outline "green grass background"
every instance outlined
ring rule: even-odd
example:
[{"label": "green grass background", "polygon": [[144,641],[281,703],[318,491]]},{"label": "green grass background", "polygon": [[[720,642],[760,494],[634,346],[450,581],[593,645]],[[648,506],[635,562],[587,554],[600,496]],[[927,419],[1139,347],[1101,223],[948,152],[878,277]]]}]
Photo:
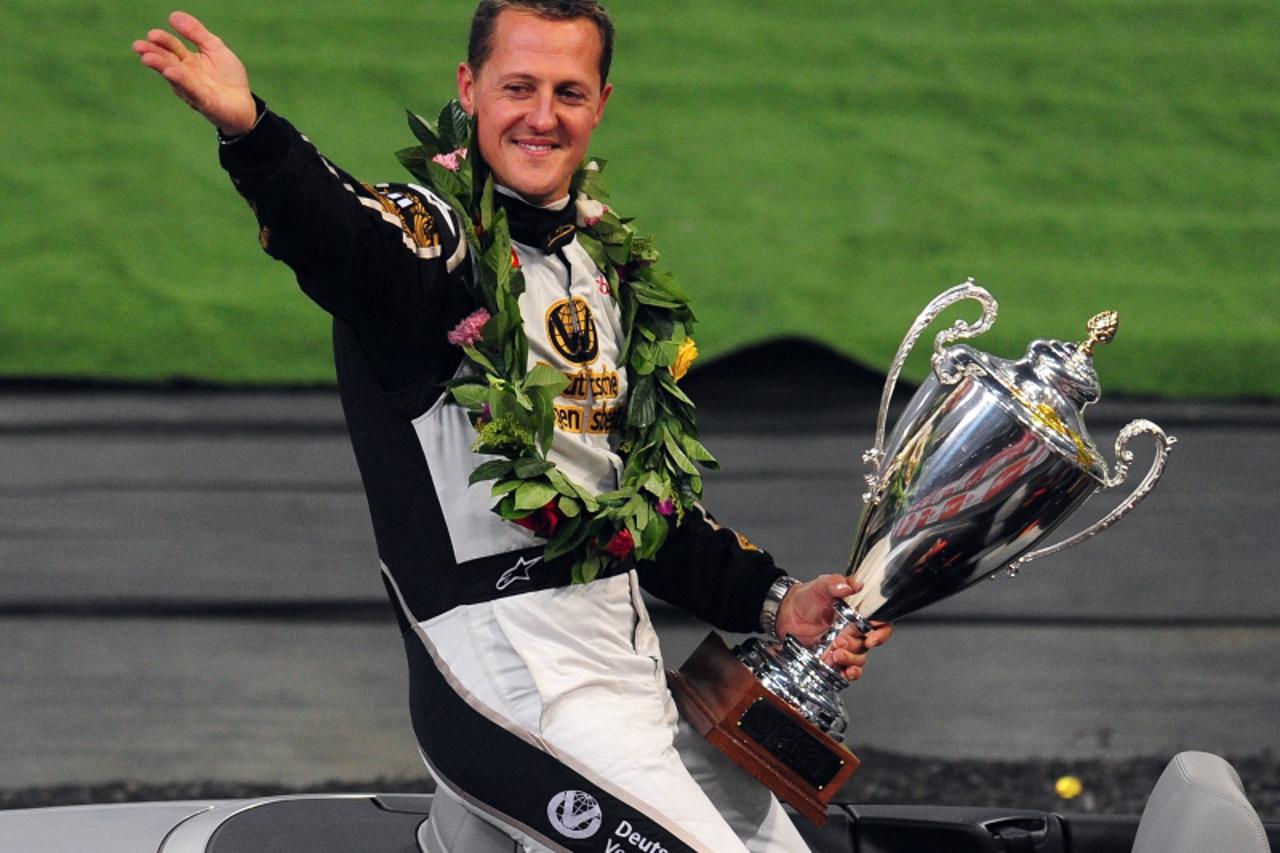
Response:
[{"label": "green grass background", "polygon": [[[1097,360],[1106,391],[1196,397],[1280,397],[1280,9],[1273,0],[996,0],[876,3],[829,0],[613,0],[620,33],[613,79],[617,89],[593,151],[607,158],[615,205],[660,239],[667,260],[693,294],[701,316],[700,349],[711,357],[762,339],[794,334],[821,340],[869,365],[884,368],[911,320],[935,293],[972,274],[1001,300],[1001,317],[980,346],[1002,355],[1019,355],[1031,337],[1078,338],[1089,315],[1113,307],[1123,315],[1120,336]],[[9,0],[0,7],[0,181],[5,205],[0,244],[0,376],[292,383],[330,380],[327,318],[296,291],[289,271],[260,254],[253,219],[218,168],[213,133],[132,56],[128,43],[164,19],[171,6],[148,0]],[[410,143],[402,108],[433,113],[448,96],[465,40],[471,0],[316,0],[300,5],[224,0],[191,7],[243,57],[256,89],[340,164],[370,181],[402,178],[391,151]]]}]

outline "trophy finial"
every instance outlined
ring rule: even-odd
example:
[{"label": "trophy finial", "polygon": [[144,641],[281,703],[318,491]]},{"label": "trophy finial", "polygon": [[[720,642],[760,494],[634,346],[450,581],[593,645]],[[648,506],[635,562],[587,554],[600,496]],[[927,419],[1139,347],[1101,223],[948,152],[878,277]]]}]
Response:
[{"label": "trophy finial", "polygon": [[1078,354],[1085,357],[1091,357],[1095,348],[1099,344],[1105,344],[1111,342],[1115,337],[1118,327],[1118,312],[1109,310],[1097,314],[1088,321],[1087,328],[1089,335],[1087,339],[1078,345],[1077,350]]}]

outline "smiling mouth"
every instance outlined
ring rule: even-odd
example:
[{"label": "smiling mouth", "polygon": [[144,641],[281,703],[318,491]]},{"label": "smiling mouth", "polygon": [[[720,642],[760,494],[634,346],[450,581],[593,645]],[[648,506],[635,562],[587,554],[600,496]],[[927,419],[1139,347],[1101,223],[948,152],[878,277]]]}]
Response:
[{"label": "smiling mouth", "polygon": [[517,141],[516,144],[519,149],[527,153],[534,154],[539,154],[548,153],[559,146],[549,143],[535,143],[531,142]]}]

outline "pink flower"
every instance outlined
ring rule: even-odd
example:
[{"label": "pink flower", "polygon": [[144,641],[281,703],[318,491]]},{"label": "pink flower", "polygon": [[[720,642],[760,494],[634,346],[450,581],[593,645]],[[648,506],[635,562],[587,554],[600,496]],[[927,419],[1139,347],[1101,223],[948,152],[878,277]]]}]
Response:
[{"label": "pink flower", "polygon": [[608,206],[581,193],[576,200],[577,215],[576,222],[579,227],[588,228],[594,227],[603,215],[610,210]]},{"label": "pink flower", "polygon": [[448,153],[437,154],[430,159],[451,172],[457,172],[461,166],[461,161],[467,157],[467,148],[463,147]]},{"label": "pink flower", "polygon": [[674,513],[675,509],[674,499],[668,498],[659,502],[656,507],[658,513],[664,517],[669,517]]},{"label": "pink flower", "polygon": [[491,317],[485,308],[480,308],[465,318],[451,331],[447,333],[447,339],[450,344],[461,346],[473,346],[481,340],[484,327]]}]

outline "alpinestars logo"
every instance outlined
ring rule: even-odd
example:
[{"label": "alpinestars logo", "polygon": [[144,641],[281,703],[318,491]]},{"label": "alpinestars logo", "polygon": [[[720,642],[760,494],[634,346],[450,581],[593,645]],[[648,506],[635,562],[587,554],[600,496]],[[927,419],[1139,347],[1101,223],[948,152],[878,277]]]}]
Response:
[{"label": "alpinestars logo", "polygon": [[552,827],[565,837],[572,839],[582,839],[590,837],[598,831],[603,821],[602,809],[596,799],[588,793],[574,790],[568,790],[559,793],[552,797],[547,806],[547,814]]},{"label": "alpinestars logo", "polygon": [[541,561],[542,556],[527,560],[520,556],[515,565],[503,572],[495,585],[496,590],[502,591],[518,581],[527,581],[531,578],[529,569]]}]

